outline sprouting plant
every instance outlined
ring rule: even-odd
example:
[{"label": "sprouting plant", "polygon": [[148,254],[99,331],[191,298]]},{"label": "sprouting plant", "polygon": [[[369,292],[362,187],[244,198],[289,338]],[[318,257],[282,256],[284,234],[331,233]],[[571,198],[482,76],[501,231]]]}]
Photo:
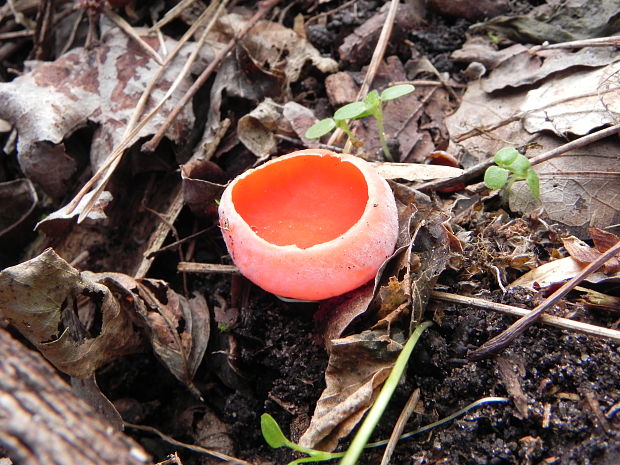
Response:
[{"label": "sprouting plant", "polygon": [[[417,325],[400,353],[390,374],[386,380],[380,392],[346,452],[328,452],[302,447],[286,438],[274,418],[267,414],[261,415],[261,431],[266,442],[273,448],[286,447],[298,452],[306,454],[306,456],[293,461],[287,465],[296,465],[302,463],[319,462],[342,458],[340,465],[355,465],[364,448],[371,448],[386,445],[389,441],[381,441],[368,444],[368,440],[379,421],[405,370],[409,359],[417,342],[422,334],[432,323],[427,321]],[[443,419],[403,435],[399,438],[404,439],[448,422],[455,418],[480,405],[492,402],[507,402],[508,398],[488,397],[479,400]]]},{"label": "sprouting plant", "polygon": [[484,182],[487,187],[491,189],[504,189],[507,193],[516,180],[525,180],[532,194],[536,199],[540,199],[540,195],[539,178],[536,172],[532,167],[528,158],[518,152],[515,148],[510,147],[506,147],[501,149],[495,154],[494,159],[495,165],[488,167],[484,176]]},{"label": "sprouting plant", "polygon": [[[261,430],[264,438],[269,445],[273,448],[287,447],[292,450],[305,454],[307,456],[292,461],[287,465],[296,465],[301,463],[320,462],[332,460],[345,457],[348,452],[327,452],[303,447],[289,440],[283,433],[275,419],[270,415],[265,413],[261,417]],[[401,435],[398,439],[403,440],[441,426],[463,415],[479,406],[491,403],[504,403],[509,402],[509,399],[504,397],[485,397],[473,402],[444,418]],[[383,440],[366,444],[364,448],[375,448],[387,445],[389,440]]]},{"label": "sprouting plant", "polygon": [[367,94],[364,100],[345,105],[337,110],[332,117],[321,120],[310,127],[305,133],[305,137],[309,139],[319,138],[336,128],[341,129],[349,138],[354,144],[360,142],[353,134],[348,124],[348,121],[370,116],[374,117],[377,122],[379,136],[383,152],[387,160],[393,161],[393,158],[389,150],[386,139],[383,123],[383,103],[406,95],[414,91],[414,86],[409,84],[401,84],[386,88],[379,95],[378,91],[374,90]]}]

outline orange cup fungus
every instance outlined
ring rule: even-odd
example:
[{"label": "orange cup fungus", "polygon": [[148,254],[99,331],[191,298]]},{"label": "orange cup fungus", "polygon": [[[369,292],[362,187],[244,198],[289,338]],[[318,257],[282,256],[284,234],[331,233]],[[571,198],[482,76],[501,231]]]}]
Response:
[{"label": "orange cup fungus", "polygon": [[395,199],[386,181],[378,175],[372,166],[358,157],[317,149],[310,149],[295,152],[275,159],[255,169],[246,171],[230,183],[224,191],[219,208],[220,224],[227,247],[240,272],[260,287],[282,297],[304,300],[321,300],[348,292],[373,279],[384,260],[391,255],[396,245],[398,230],[398,220]]}]

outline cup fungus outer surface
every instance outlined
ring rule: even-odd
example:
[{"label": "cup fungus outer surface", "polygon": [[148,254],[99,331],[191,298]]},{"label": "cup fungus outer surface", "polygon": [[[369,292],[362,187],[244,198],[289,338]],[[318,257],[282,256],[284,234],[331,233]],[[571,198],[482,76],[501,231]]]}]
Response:
[{"label": "cup fungus outer surface", "polygon": [[233,180],[224,191],[219,208],[220,225],[229,253],[242,274],[260,287],[279,296],[303,300],[320,300],[346,293],[373,279],[382,264],[392,253],[396,244],[398,232],[398,216],[394,196],[387,182],[381,178],[370,164],[355,156],[318,149],[307,149],[282,156],[254,169],[245,172]]}]

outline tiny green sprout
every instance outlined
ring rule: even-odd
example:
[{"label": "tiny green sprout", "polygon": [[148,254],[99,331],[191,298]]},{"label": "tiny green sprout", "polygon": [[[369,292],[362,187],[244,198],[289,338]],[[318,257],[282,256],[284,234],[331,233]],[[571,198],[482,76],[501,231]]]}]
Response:
[{"label": "tiny green sprout", "polygon": [[[286,447],[297,452],[306,454],[306,456],[292,461],[287,465],[297,465],[302,463],[321,462],[342,458],[341,464],[346,460],[350,450],[343,452],[328,452],[312,449],[302,447],[286,438],[280,428],[275,419],[270,415],[265,413],[261,417],[261,430],[264,440],[273,448],[277,448]],[[492,403],[507,403],[511,399],[503,397],[484,397],[473,402],[444,418],[401,435],[398,440],[404,440],[444,425],[457,418],[480,406]],[[365,444],[365,449],[385,446],[389,443],[388,439]]]},{"label": "tiny green sprout", "polygon": [[332,118],[326,118],[319,121],[310,127],[305,133],[305,137],[309,139],[315,139],[319,138],[333,130],[336,126],[336,121]]},{"label": "tiny green sprout", "polygon": [[353,143],[360,142],[354,136],[348,125],[347,121],[358,119],[369,116],[374,117],[377,122],[378,132],[383,152],[387,160],[394,161],[387,144],[383,122],[383,103],[406,95],[414,91],[414,86],[409,84],[403,84],[388,87],[380,94],[375,90],[368,93],[363,101],[353,102],[340,108],[334,113],[333,118],[327,118],[320,121],[311,126],[305,133],[305,137],[309,139],[313,139],[321,137],[336,128],[340,129],[350,138]]},{"label": "tiny green sprout", "polygon": [[536,172],[532,167],[528,158],[518,152],[515,148],[510,147],[506,147],[501,149],[495,154],[494,159],[495,165],[488,167],[484,176],[484,182],[487,187],[491,189],[503,189],[507,192],[516,180],[525,180],[532,194],[536,199],[540,199],[540,195],[539,178]]}]

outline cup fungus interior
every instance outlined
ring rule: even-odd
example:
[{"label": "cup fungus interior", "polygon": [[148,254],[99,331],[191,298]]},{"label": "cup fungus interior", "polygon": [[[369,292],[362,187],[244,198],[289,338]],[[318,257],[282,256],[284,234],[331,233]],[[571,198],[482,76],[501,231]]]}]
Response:
[{"label": "cup fungus interior", "polygon": [[335,239],[350,229],[361,217],[368,202],[368,187],[363,173],[353,164],[332,156],[314,156],[310,155],[293,157],[263,166],[237,181],[232,191],[232,200],[237,212],[256,234],[268,242],[279,246],[294,245],[300,248],[306,248]]}]

